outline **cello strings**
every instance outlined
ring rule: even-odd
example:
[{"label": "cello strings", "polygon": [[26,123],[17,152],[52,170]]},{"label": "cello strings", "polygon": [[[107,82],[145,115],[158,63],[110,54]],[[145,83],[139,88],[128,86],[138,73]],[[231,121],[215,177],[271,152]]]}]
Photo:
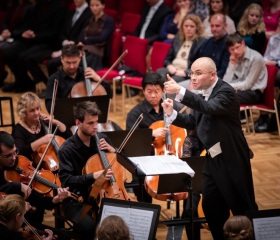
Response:
[{"label": "cello strings", "polygon": [[31,224],[24,218],[24,222],[26,225],[39,240],[43,240],[42,239],[38,232],[34,229],[33,228]]}]

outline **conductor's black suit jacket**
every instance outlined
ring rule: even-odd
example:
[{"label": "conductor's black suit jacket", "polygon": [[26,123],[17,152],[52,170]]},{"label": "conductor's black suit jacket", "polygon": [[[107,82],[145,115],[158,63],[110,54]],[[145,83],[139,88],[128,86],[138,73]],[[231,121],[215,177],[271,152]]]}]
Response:
[{"label": "conductor's black suit jacket", "polygon": [[[200,96],[193,93],[187,90],[181,102],[194,110],[190,115],[183,114],[179,114],[172,124],[189,129],[197,128],[197,134],[199,139],[207,150],[220,141],[222,153],[213,159],[208,155],[207,161],[204,173],[210,174],[217,184],[226,200],[233,212],[243,212],[247,210],[252,210],[256,208],[253,186],[252,176],[248,145],[242,131],[239,114],[240,110],[240,106],[236,95],[232,87],[221,79],[218,80],[207,102]],[[236,205],[240,200],[242,204]]]}]

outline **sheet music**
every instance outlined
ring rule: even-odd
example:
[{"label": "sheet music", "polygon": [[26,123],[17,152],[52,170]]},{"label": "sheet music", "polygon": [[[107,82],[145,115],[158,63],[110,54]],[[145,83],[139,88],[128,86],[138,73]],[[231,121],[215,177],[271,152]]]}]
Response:
[{"label": "sheet music", "polygon": [[158,156],[154,156],[132,157],[128,158],[139,168],[147,175],[157,175],[164,174],[181,173],[185,173],[193,177],[195,173],[186,162],[185,162],[173,155],[156,155]]},{"label": "sheet music", "polygon": [[263,218],[257,218],[253,219],[254,232],[256,240],[279,240],[280,232],[280,217],[267,217]]},{"label": "sheet music", "polygon": [[104,205],[103,208],[101,220],[101,224],[102,224],[102,220],[106,217],[112,215],[116,215],[120,217],[125,221],[129,228],[131,235],[132,235],[132,239],[137,240],[149,239],[149,236],[151,228],[153,216],[153,211],[131,208],[110,206],[108,205]]}]

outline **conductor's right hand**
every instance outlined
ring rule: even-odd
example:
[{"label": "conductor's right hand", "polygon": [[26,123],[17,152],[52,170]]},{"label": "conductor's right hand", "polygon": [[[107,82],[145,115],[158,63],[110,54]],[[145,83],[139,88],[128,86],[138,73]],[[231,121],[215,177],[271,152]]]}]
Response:
[{"label": "conductor's right hand", "polygon": [[155,137],[165,137],[166,134],[168,130],[167,128],[158,128],[152,131],[152,136]]}]

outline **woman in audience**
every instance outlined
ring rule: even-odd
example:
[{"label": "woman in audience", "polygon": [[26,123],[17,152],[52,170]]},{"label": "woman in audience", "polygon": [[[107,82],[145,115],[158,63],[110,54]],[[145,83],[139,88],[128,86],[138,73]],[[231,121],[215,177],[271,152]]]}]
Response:
[{"label": "woman in audience", "polygon": [[114,215],[110,215],[103,219],[103,220],[96,230],[96,239],[99,240],[129,240],[131,239],[129,229],[127,225],[121,217]]},{"label": "woman in audience", "polygon": [[160,33],[160,37],[162,41],[168,43],[172,43],[173,40],[178,31],[179,27],[181,24],[182,19],[192,10],[192,1],[190,0],[176,0],[176,15],[174,11],[170,14],[165,17]]},{"label": "woman in audience", "polygon": [[168,73],[176,82],[181,82],[188,78],[188,73],[191,65],[193,61],[197,59],[200,47],[201,47],[205,40],[203,36],[204,31],[202,23],[200,19],[197,15],[192,14],[188,14],[182,21],[179,31],[175,38],[169,51],[164,61],[165,68],[161,68],[156,71],[165,77]]},{"label": "woman in audience", "polygon": [[238,33],[242,36],[247,46],[257,51],[262,54],[263,54],[266,44],[265,25],[263,19],[263,12],[262,7],[258,4],[253,3],[248,6],[245,10],[239,22],[237,29]]},{"label": "woman in audience", "polygon": [[253,229],[251,221],[245,216],[233,216],[229,218],[224,225],[224,235],[226,240],[253,240],[254,238],[253,233]]},{"label": "woman in audience", "polygon": [[109,41],[111,36],[114,29],[114,22],[113,18],[108,15],[104,12],[105,4],[105,0],[91,0],[89,5],[92,12],[93,16],[88,23],[81,32],[79,36],[78,41],[82,42],[84,45],[83,49],[89,52],[86,54],[87,62],[88,66],[94,69],[94,70],[98,70],[103,68],[103,61],[104,51]]},{"label": "woman in audience", "polygon": [[280,13],[280,0],[270,0],[270,2],[268,6],[264,8],[264,20],[266,32],[266,37],[268,38],[272,36],[277,30],[278,25],[278,21]]},{"label": "woman in audience", "polygon": [[228,15],[228,4],[227,0],[210,0],[209,9],[209,16],[207,16],[203,22],[203,24],[205,28],[205,37],[207,37],[208,38],[213,36],[211,32],[210,23],[210,16],[214,15],[216,13],[220,13],[226,16],[226,25],[227,23],[226,29],[228,34],[231,34],[236,32],[236,30],[235,25],[233,21]]}]

